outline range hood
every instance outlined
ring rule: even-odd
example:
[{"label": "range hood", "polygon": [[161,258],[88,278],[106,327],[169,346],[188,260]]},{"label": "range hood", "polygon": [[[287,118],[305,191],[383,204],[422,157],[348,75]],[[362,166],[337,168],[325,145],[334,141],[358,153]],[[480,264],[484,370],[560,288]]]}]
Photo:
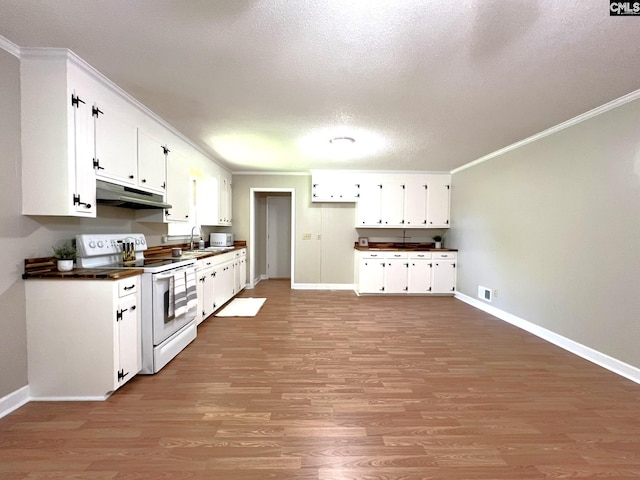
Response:
[{"label": "range hood", "polygon": [[107,205],[116,206],[124,208],[139,209],[163,208],[168,209],[173,206],[164,202],[162,195],[148,192],[107,182],[100,180],[96,180],[96,197],[97,203]]}]

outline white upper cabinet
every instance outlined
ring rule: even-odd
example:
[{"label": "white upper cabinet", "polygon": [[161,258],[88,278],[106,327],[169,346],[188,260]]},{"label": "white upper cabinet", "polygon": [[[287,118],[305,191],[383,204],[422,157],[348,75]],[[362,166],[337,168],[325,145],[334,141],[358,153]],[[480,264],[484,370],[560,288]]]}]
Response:
[{"label": "white upper cabinet", "polygon": [[382,184],[381,193],[382,193],[381,208],[381,214],[382,226],[387,227],[402,227],[405,223],[405,197],[407,176],[398,174],[388,174],[383,176],[381,184]]},{"label": "white upper cabinet", "polygon": [[360,185],[356,173],[341,171],[317,170],[319,171],[312,171],[312,202],[357,202],[360,196]]},{"label": "white upper cabinet", "polygon": [[[21,86],[23,215],[73,216],[96,217],[96,179],[162,195],[174,207],[166,211],[159,209],[137,210],[136,216],[140,221],[192,223],[190,211],[193,201],[190,173],[201,156],[212,163],[210,159],[198,152],[187,140],[138,102],[98,73],[71,51],[60,49],[26,49],[21,55]],[[207,224],[231,224],[231,174],[227,172],[223,178],[218,177],[220,168],[216,168],[216,180],[207,191],[215,190],[216,202],[210,202],[215,211],[215,221],[207,220]],[[181,152],[169,152],[175,145]]]},{"label": "white upper cabinet", "polygon": [[44,61],[37,54],[25,53],[21,59],[22,207],[22,214],[91,217],[96,217],[96,182],[92,164],[94,151],[93,122],[91,111],[91,93],[93,89],[93,79],[71,61],[72,57],[67,54],[59,54]]},{"label": "white upper cabinet", "polygon": [[166,144],[155,138],[144,130],[138,127],[137,134],[137,143],[138,153],[137,157],[138,169],[138,185],[141,187],[157,193],[164,194],[166,190],[166,157],[168,150]]},{"label": "white upper cabinet", "polygon": [[450,204],[451,182],[451,175],[428,175],[427,204],[427,227],[432,228],[448,228],[450,225]]},{"label": "white upper cabinet", "polygon": [[218,182],[219,194],[219,210],[218,214],[219,218],[218,225],[225,225],[227,226],[232,225],[232,177],[231,173],[221,168]]},{"label": "white upper cabinet", "polygon": [[422,174],[409,175],[406,181],[406,197],[405,220],[406,227],[418,227],[427,228],[427,207],[428,175]]},{"label": "white upper cabinet", "polygon": [[196,205],[197,213],[197,223],[200,225],[214,226],[219,224],[219,205],[220,201],[219,186],[219,167],[212,163],[206,171],[202,172],[200,176],[197,180]]},{"label": "white upper cabinet", "polygon": [[173,207],[164,214],[168,221],[188,222],[190,210],[190,185],[189,164],[188,157],[178,151],[170,150],[167,156],[168,171],[167,193],[166,197],[167,201]]},{"label": "white upper cabinet", "polygon": [[383,226],[382,215],[382,175],[368,174],[362,177],[360,185],[360,197],[357,206],[357,219],[356,226],[361,227],[379,227]]},{"label": "white upper cabinet", "polygon": [[137,130],[132,108],[102,86],[97,86],[92,103],[92,114],[94,118],[95,132],[95,151],[94,168],[98,177],[116,183],[128,186],[138,186],[137,151]]},{"label": "white upper cabinet", "polygon": [[446,228],[450,226],[449,215],[451,175],[447,174],[430,174],[408,173],[380,174],[363,173],[359,179],[360,183],[360,197],[358,203],[358,207],[356,226],[368,228],[374,227],[391,228]]}]

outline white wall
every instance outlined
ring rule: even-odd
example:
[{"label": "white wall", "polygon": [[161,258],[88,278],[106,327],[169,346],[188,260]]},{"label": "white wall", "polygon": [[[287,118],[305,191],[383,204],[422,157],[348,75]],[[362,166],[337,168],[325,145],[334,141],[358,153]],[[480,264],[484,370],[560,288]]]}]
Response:
[{"label": "white wall", "polygon": [[452,197],[452,230],[447,234],[449,244],[460,249],[458,267],[458,291],[476,299],[478,285],[498,290],[493,306],[636,367],[640,368],[640,296],[637,291],[640,282],[640,99],[453,175]]}]

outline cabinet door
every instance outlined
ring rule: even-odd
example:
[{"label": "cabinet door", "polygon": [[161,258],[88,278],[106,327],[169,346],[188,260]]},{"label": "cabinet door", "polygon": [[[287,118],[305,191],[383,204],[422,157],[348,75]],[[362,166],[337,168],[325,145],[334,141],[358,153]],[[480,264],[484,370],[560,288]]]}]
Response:
[{"label": "cabinet door", "polygon": [[450,175],[428,175],[427,203],[427,219],[429,228],[446,228],[450,226],[449,216],[450,210],[450,195],[451,179]]},{"label": "cabinet door", "polygon": [[233,260],[220,265],[215,268],[214,293],[214,299],[215,309],[219,308],[232,298],[234,293],[234,270],[233,266],[234,262]]},{"label": "cabinet door", "polygon": [[120,184],[137,186],[137,130],[124,108],[119,108],[111,101],[97,100],[92,107],[94,119],[95,153],[95,163],[96,175],[113,181]]},{"label": "cabinet door", "polygon": [[197,184],[196,202],[197,214],[197,223],[201,225],[219,225],[219,193],[218,176],[211,175],[200,179]]},{"label": "cabinet door", "polygon": [[432,259],[419,259],[414,258],[409,259],[408,282],[408,293],[431,293],[432,289],[431,281],[432,281]]},{"label": "cabinet door", "polygon": [[166,189],[166,162],[167,148],[161,142],[139,128],[137,132],[138,177],[138,186],[142,189],[164,194]]},{"label": "cabinet door", "polygon": [[230,173],[226,171],[221,171],[219,179],[219,225],[231,225],[232,221],[232,178]]},{"label": "cabinet door", "polygon": [[190,182],[188,166],[188,159],[179,152],[170,150],[167,156],[167,202],[173,206],[166,212],[166,216],[169,221],[176,222],[185,222],[189,221],[190,198]]},{"label": "cabinet door", "polygon": [[432,293],[454,293],[456,289],[456,260],[450,260],[434,259],[433,262],[432,289]]},{"label": "cabinet door", "polygon": [[141,363],[140,312],[137,303],[137,299],[136,295],[128,295],[120,300],[116,314],[117,350],[118,354],[114,376],[114,388],[117,388],[128,381],[139,372],[141,368]]},{"label": "cabinet door", "polygon": [[360,185],[360,197],[357,208],[357,218],[356,227],[367,227],[369,226],[378,227],[382,226],[382,194],[383,184],[379,177],[372,175],[367,175],[362,181]]},{"label": "cabinet door", "polygon": [[425,228],[427,225],[427,193],[428,187],[426,175],[414,174],[416,175],[409,175],[406,182],[405,224],[406,227],[418,227]]},{"label": "cabinet door", "polygon": [[240,262],[240,276],[239,291],[245,288],[246,284],[247,284],[246,277],[246,256],[243,255]]},{"label": "cabinet door", "polygon": [[215,285],[215,278],[214,268],[210,268],[202,272],[203,284],[203,301],[202,318],[203,320],[210,316],[214,311],[215,297],[214,293]]},{"label": "cabinet door", "polygon": [[405,258],[401,258],[397,259],[386,259],[385,271],[384,292],[387,293],[406,293],[408,289],[407,280],[408,282],[408,260]]},{"label": "cabinet door", "polygon": [[361,258],[359,265],[359,293],[382,293],[385,291],[384,280],[385,262],[383,259]]},{"label": "cabinet door", "polygon": [[405,180],[404,176],[398,175],[386,175],[383,180],[381,192],[382,196],[381,201],[381,213],[382,225],[386,227],[402,227],[404,224],[405,185]]},{"label": "cabinet door", "polygon": [[80,215],[96,216],[96,176],[93,168],[94,146],[94,136],[93,119],[91,111],[91,106],[86,103],[86,96],[83,101],[79,93],[74,90],[70,97],[77,100],[69,102],[73,124],[71,134],[73,145],[70,153],[73,157],[75,166],[74,193],[70,200],[76,213]]},{"label": "cabinet door", "polygon": [[312,173],[312,202],[357,202],[359,197],[360,186],[354,174],[349,172],[331,171],[318,171]]}]

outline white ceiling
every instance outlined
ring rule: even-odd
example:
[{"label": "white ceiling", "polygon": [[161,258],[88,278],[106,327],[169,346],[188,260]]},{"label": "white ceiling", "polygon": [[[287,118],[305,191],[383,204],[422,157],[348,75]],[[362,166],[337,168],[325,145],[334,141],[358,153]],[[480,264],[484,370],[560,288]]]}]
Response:
[{"label": "white ceiling", "polygon": [[[402,170],[450,170],[640,88],[640,17],[609,17],[608,2],[601,0],[462,0],[455,2],[419,0],[0,0],[0,35],[21,47],[68,47],[235,172],[243,170],[304,171],[314,168]],[[341,156],[329,149],[329,138],[346,135],[356,138],[357,152]]]}]

